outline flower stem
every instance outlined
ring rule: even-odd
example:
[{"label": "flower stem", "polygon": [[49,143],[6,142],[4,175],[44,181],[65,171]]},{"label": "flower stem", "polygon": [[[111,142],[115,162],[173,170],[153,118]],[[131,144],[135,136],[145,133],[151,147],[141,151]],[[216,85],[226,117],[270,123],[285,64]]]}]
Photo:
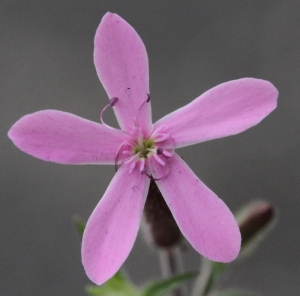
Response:
[{"label": "flower stem", "polygon": [[[159,250],[159,254],[161,266],[162,276],[166,279],[181,273],[183,272],[183,268],[180,249],[179,247],[175,247],[177,248],[167,249],[161,249]],[[186,294],[186,288],[184,287],[180,287],[182,288],[178,288],[170,295],[175,296],[185,296]]]},{"label": "flower stem", "polygon": [[210,261],[208,260],[203,259],[202,262],[200,273],[197,280],[196,281],[194,288],[192,292],[192,296],[205,296],[207,291],[207,286],[208,286],[211,274],[212,267]]},{"label": "flower stem", "polygon": [[[155,182],[151,180],[148,194],[144,210],[143,228],[146,240],[146,241],[150,242],[157,250],[159,254],[163,278],[168,279],[183,272],[180,250],[180,244],[182,239],[182,235],[173,216],[160,191]],[[172,293],[172,296],[185,296],[184,289],[179,288]]]}]

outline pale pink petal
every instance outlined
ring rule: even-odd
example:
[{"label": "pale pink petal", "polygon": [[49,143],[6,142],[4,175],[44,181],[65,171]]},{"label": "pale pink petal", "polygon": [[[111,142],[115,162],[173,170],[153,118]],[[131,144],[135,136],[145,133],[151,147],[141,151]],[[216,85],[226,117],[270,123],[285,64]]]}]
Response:
[{"label": "pale pink petal", "polygon": [[[174,154],[169,160],[170,169],[167,176],[156,182],[178,225],[182,233],[195,249],[197,251],[205,257],[211,260],[221,262],[229,262],[235,259],[239,253],[241,242],[241,237],[238,225],[233,215],[223,201],[216,196],[209,188],[205,186],[178,155]],[[154,178],[162,174],[160,165],[156,165],[152,170],[152,174]]]},{"label": "pale pink petal", "polygon": [[130,131],[134,126],[134,120],[136,125],[141,127],[146,137],[152,129],[151,112],[151,104],[146,102],[149,92],[149,81],[148,58],[145,47],[141,39],[135,30],[124,20],[116,14],[110,13],[106,13],[101,22],[97,30],[94,42],[95,46],[94,51],[94,61],[98,75],[110,99],[116,96],[120,101],[113,107],[119,124],[123,130]]},{"label": "pale pink petal", "polygon": [[155,123],[155,129],[164,126],[164,132],[169,134],[173,138],[177,148],[214,139],[236,134],[244,131],[257,124],[276,108],[278,95],[278,91],[270,82],[263,80],[251,78],[245,78],[231,81],[219,85],[209,90],[187,105],[171,113]]},{"label": "pale pink petal", "polygon": [[82,244],[82,261],[87,275],[93,282],[99,285],[103,283],[115,274],[124,262],[132,248],[137,235],[149,186],[149,178],[141,174],[138,168],[129,174],[128,169],[128,165],[122,165],[114,177],[104,195],[94,210],[88,221],[84,232]]},{"label": "pale pink petal", "polygon": [[128,139],[128,135],[119,130],[107,128],[100,124],[90,121],[69,113],[53,110],[45,110],[24,116],[13,125],[9,131],[8,136],[20,150],[38,158],[48,161],[65,164],[113,164],[115,160],[117,151],[122,142]]}]

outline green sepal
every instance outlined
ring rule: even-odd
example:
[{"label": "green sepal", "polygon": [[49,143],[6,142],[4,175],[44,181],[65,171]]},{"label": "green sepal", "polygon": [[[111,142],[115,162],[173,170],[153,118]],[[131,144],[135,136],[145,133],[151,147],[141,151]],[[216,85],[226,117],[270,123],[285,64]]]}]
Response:
[{"label": "green sepal", "polygon": [[191,279],[195,277],[200,273],[197,272],[189,272],[181,274],[180,274],[165,280],[161,280],[153,282],[145,287],[142,291],[141,296],[165,296],[177,288],[179,288],[182,284]]},{"label": "green sepal", "polygon": [[252,292],[236,289],[228,289],[226,290],[220,291],[216,291],[209,294],[207,295],[210,296],[257,296],[259,295]]},{"label": "green sepal", "polygon": [[102,285],[100,286],[93,285],[89,285],[86,287],[86,291],[88,295],[93,296],[140,296],[140,293],[138,289],[119,271],[114,275],[114,276]]},{"label": "green sepal", "polygon": [[73,221],[75,225],[76,230],[79,236],[80,240],[82,240],[82,238],[85,228],[86,224],[84,220],[79,216],[78,217],[77,215],[73,217]]}]

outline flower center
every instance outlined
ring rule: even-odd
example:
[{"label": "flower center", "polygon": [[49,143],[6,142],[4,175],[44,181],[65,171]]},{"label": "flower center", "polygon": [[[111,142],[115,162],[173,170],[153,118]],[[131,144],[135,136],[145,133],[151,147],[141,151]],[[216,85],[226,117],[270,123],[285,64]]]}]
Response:
[{"label": "flower center", "polygon": [[141,173],[146,175],[152,179],[154,179],[151,172],[153,165],[156,166],[157,164],[163,168],[164,173],[162,177],[155,180],[160,179],[166,175],[169,170],[168,159],[171,158],[174,150],[174,146],[172,138],[167,134],[163,132],[163,128],[155,129],[148,138],[144,138],[140,129],[136,127],[136,129],[130,140],[122,143],[118,150],[115,163],[121,165],[126,163],[129,167],[129,173],[131,173],[137,166]]},{"label": "flower center", "polygon": [[140,159],[141,158],[147,159],[149,154],[150,157],[151,152],[154,152],[155,150],[155,141],[152,139],[145,139],[147,140],[143,140],[137,141],[136,145],[133,148],[133,154],[137,155]]},{"label": "flower center", "polygon": [[[134,127],[133,132],[129,135],[133,136],[128,141],[124,141],[117,150],[115,161],[115,167],[117,171],[117,165],[128,164],[130,174],[139,164],[139,169],[141,173],[146,175],[153,180],[160,180],[168,174],[169,170],[169,165],[167,159],[172,157],[175,145],[173,139],[166,133],[164,133],[164,126],[152,131],[151,135],[147,138],[145,138],[141,129],[137,124],[137,116],[134,120]],[[108,128],[112,128],[103,122],[103,112],[109,107],[114,107],[117,103],[119,99],[116,96],[109,100],[109,103],[102,111],[100,116],[102,124]],[[154,178],[152,175],[158,163],[162,168],[167,168],[162,176],[158,178]],[[143,103],[138,110],[139,111],[148,103],[150,102],[150,95],[147,93],[147,98]],[[136,115],[139,116],[140,112]]]}]

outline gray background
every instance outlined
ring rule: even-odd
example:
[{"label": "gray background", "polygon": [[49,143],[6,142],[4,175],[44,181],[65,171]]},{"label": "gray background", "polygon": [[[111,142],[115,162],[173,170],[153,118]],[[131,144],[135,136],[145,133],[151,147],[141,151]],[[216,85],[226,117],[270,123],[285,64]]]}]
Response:
[{"label": "gray background", "polygon": [[[252,257],[232,266],[232,271],[224,285],[248,288],[265,295],[299,295],[300,266],[299,262],[300,158],[299,116],[300,72],[300,1],[160,1],[69,1],[24,1],[2,0],[0,6],[1,40],[0,46],[1,62],[0,187],[0,287],[1,295],[84,295],[83,287],[88,282],[80,262],[80,244],[72,224],[72,215],[79,214],[86,220],[104,192],[114,173],[113,167],[97,166],[65,166],[40,161],[19,151],[5,135],[13,123],[25,114],[44,109],[56,109],[70,112],[98,122],[100,111],[107,102],[107,97],[97,77],[92,60],[94,32],[106,11],[117,12],[136,29],[142,38],[149,53],[151,93],[154,121],[189,102],[204,91],[222,82],[243,77],[255,77],[269,80],[280,90],[279,108],[259,125],[242,134],[197,145],[179,151],[199,177],[223,199],[233,211],[252,200],[262,198],[276,205],[279,213],[278,223],[266,241],[262,243]],[[139,237],[125,266],[132,279],[141,284],[151,277],[159,276],[158,256]],[[201,257],[188,247],[184,257],[188,269],[197,269]],[[114,119],[107,119],[108,123],[116,124]],[[108,112],[105,117],[114,117]]]}]

